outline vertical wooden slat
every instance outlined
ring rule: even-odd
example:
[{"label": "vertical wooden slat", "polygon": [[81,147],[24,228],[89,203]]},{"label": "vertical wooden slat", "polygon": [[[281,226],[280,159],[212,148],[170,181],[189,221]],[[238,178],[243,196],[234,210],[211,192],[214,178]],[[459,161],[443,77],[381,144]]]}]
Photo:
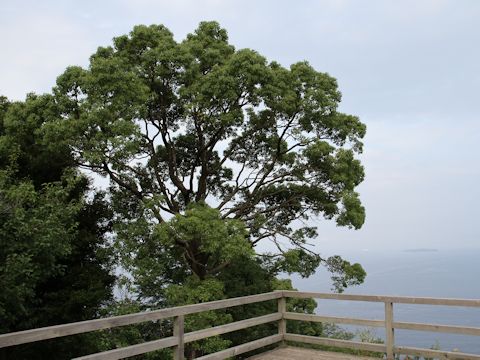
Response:
[{"label": "vertical wooden slat", "polygon": [[391,302],[385,302],[385,322],[386,338],[387,360],[393,360],[394,358],[393,347],[394,349],[394,339],[393,316],[393,303]]},{"label": "vertical wooden slat", "polygon": [[[278,299],[278,312],[283,315],[282,316],[278,323],[278,332],[280,336],[281,334],[282,340],[286,333],[286,320],[284,316],[285,316],[286,310],[286,297],[282,297]],[[283,339],[281,343],[284,343]]]},{"label": "vertical wooden slat", "polygon": [[174,347],[174,360],[184,360],[184,316],[180,315],[175,317],[174,320],[173,336],[178,338],[178,345]]}]

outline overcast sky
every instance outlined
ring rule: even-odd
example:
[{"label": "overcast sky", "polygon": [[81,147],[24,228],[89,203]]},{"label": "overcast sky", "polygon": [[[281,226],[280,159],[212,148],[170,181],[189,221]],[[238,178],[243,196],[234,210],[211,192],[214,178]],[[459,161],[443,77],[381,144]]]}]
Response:
[{"label": "overcast sky", "polygon": [[203,20],[216,20],[227,29],[232,43],[238,48],[253,48],[271,60],[275,60],[286,66],[297,61],[308,60],[317,70],[327,72],[338,79],[343,96],[342,111],[359,115],[368,128],[362,160],[366,168],[366,180],[359,188],[367,213],[366,223],[360,231],[340,229],[325,221],[319,221],[319,249],[328,253],[364,249],[398,250],[412,248],[480,248],[480,192],[479,188],[480,162],[478,147],[480,136],[480,0],[354,1],[219,1],[144,0],[118,1],[41,1],[3,0],[0,5],[0,32],[2,36],[0,63],[0,93],[16,100],[23,99],[28,92],[49,92],[57,77],[69,65],[87,65],[89,56],[100,46],[110,45],[112,37],[128,33],[135,24],[165,24],[180,41]]}]

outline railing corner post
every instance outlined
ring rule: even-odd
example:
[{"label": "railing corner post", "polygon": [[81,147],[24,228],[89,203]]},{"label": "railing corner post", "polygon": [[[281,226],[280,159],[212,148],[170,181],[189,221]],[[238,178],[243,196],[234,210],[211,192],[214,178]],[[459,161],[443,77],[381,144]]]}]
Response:
[{"label": "railing corner post", "polygon": [[178,343],[177,344],[174,348],[174,360],[184,360],[184,318],[183,314],[178,316],[174,317],[173,336],[177,338],[178,339]]},{"label": "railing corner post", "polygon": [[387,360],[394,360],[394,338],[393,315],[393,303],[390,301],[385,301],[385,324],[386,338],[386,342]]}]

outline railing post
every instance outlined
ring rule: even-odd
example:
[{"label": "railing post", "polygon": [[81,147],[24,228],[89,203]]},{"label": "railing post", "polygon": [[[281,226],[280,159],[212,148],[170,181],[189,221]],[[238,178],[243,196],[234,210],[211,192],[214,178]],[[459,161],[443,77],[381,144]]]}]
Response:
[{"label": "railing post", "polygon": [[174,360],[184,360],[184,317],[183,315],[179,315],[174,318],[173,335],[173,336],[178,338],[178,343],[174,348]]},{"label": "railing post", "polygon": [[385,322],[386,340],[387,360],[393,360],[394,358],[394,354],[393,350],[394,346],[394,339],[393,316],[393,303],[389,301],[385,302]]},{"label": "railing post", "polygon": [[284,317],[284,315],[286,311],[286,299],[283,295],[283,293],[282,292],[282,297],[278,298],[278,312],[282,314],[282,318],[279,320],[278,325],[278,331],[279,335],[282,335],[282,344],[285,343],[283,339],[286,333],[286,320]]}]

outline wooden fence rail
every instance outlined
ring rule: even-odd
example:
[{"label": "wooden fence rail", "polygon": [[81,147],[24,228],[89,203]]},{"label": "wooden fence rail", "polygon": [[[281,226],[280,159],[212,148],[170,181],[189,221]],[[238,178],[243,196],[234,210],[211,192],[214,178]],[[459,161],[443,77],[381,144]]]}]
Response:
[{"label": "wooden fence rail", "polygon": [[468,307],[475,307],[480,308],[480,299],[461,299],[393,296],[336,294],[309,292],[283,291],[284,298],[310,298],[355,301],[377,302],[385,304],[385,316],[383,320],[360,319],[356,318],[322,316],[290,313],[285,313],[284,317],[288,319],[306,321],[326,322],[377,327],[384,327],[386,332],[385,344],[360,343],[352,341],[337,340],[286,333],[285,340],[321,345],[334,346],[363,350],[385,352],[388,360],[394,359],[395,354],[400,355],[408,355],[428,357],[443,359],[457,359],[480,360],[480,354],[471,354],[449,351],[445,351],[399,346],[395,346],[394,329],[402,329],[419,331],[440,332],[480,336],[480,327],[472,327],[404,322],[394,322],[394,304],[434,305]]},{"label": "wooden fence rail", "polygon": [[[145,322],[173,318],[173,336],[76,358],[75,360],[112,360],[121,359],[166,348],[173,348],[175,360],[184,360],[184,344],[214,336],[273,322],[278,322],[278,334],[263,338],[198,358],[202,360],[224,359],[270,345],[287,341],[371,351],[385,353],[388,360],[399,354],[447,359],[470,359],[480,360],[480,355],[400,346],[395,345],[394,329],[399,329],[449,333],[480,336],[480,327],[471,327],[394,321],[394,304],[436,305],[470,307],[480,307],[480,300],[364,295],[334,294],[280,290],[274,292],[152,311],[60,325],[0,335],[0,348],[71,335]],[[385,319],[367,319],[313,315],[287,312],[288,298],[307,298],[374,302],[385,303]],[[346,324],[386,328],[385,344],[378,344],[301,335],[287,332],[287,320]],[[196,313],[250,304],[271,300],[278,300],[277,312],[257,317],[187,333],[184,332],[184,317]]]}]

